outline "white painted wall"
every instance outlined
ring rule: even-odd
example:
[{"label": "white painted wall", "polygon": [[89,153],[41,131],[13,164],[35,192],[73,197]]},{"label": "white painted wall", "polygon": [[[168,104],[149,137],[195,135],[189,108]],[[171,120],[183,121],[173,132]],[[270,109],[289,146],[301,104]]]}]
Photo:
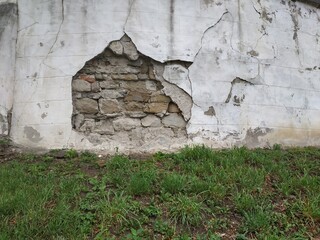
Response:
[{"label": "white painted wall", "polygon": [[[308,4],[286,0],[241,0],[236,1],[222,0],[80,0],[43,1],[39,0],[18,0],[19,20],[13,114],[11,136],[15,142],[32,147],[57,148],[70,147],[82,149],[86,148],[113,151],[117,148],[124,151],[142,151],[171,150],[188,143],[203,143],[215,147],[229,147],[234,145],[263,146],[279,143],[287,145],[319,145],[320,135],[320,36],[320,10]],[[124,32],[130,36],[140,52],[160,62],[171,60],[182,60],[191,62],[188,72],[184,71],[180,83],[167,68],[163,77],[190,93],[194,102],[187,130],[190,141],[169,146],[155,145],[147,149],[130,148],[125,141],[111,141],[95,146],[85,138],[72,130],[71,123],[72,106],[71,89],[71,78],[87,61],[103,51],[110,41],[120,39]],[[214,114],[208,115],[204,113],[213,108]],[[243,80],[235,82],[236,77]]]},{"label": "white painted wall", "polygon": [[17,34],[17,9],[13,1],[5,0],[0,0],[0,135],[7,135],[9,132],[9,125],[7,117],[12,108],[13,102],[14,76],[15,70],[15,50]]}]

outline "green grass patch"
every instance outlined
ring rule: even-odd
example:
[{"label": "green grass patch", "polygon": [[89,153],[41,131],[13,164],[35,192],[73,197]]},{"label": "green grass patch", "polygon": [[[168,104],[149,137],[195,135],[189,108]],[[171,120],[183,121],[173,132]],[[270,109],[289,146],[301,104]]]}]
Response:
[{"label": "green grass patch", "polygon": [[225,239],[315,239],[320,237],[320,148],[301,148],[283,149],[278,145],[270,149],[261,149],[249,150],[245,148],[238,148],[226,150],[214,150],[201,146],[189,146],[174,154],[158,153],[146,160],[133,159],[119,154],[108,158],[100,158],[95,154],[87,151],[80,153],[74,150],[55,150],[43,155],[30,153],[15,156],[15,160],[0,163],[0,239]]}]

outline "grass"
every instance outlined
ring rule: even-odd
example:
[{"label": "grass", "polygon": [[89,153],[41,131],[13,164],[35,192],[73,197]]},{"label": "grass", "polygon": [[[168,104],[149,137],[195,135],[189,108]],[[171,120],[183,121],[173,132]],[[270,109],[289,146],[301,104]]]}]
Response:
[{"label": "grass", "polygon": [[278,145],[271,149],[261,149],[249,150],[245,148],[238,148],[227,150],[212,150],[202,146],[186,147],[176,154],[157,153],[146,160],[132,159],[118,154],[108,158],[101,158],[90,152],[79,153],[71,149],[63,152],[56,150],[44,155],[30,154],[17,155],[0,165],[0,239],[182,239],[316,239],[320,237],[320,148],[302,148],[282,149]]}]

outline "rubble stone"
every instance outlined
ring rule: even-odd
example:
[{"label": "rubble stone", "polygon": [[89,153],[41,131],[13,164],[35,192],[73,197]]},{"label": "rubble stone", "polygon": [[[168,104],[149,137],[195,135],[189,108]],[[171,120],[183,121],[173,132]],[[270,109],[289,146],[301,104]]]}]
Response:
[{"label": "rubble stone", "polygon": [[74,91],[81,92],[90,92],[91,90],[91,84],[89,82],[79,79],[77,79],[72,81],[72,87]]},{"label": "rubble stone", "polygon": [[144,111],[144,112],[151,113],[164,113],[166,112],[168,107],[168,103],[164,102],[155,102],[153,103],[149,103],[145,106]]},{"label": "rubble stone", "polygon": [[109,46],[109,47],[114,53],[118,55],[122,55],[123,53],[123,47],[121,43],[122,42],[116,41],[112,42],[111,42]]},{"label": "rubble stone", "polygon": [[171,102],[170,104],[169,102],[168,111],[170,113],[177,113],[181,112],[179,108],[176,104]]},{"label": "rubble stone", "polygon": [[149,115],[144,118],[140,120],[142,121],[141,122],[142,126],[147,127],[160,127],[161,125],[161,120],[159,118],[154,115]]},{"label": "rubble stone", "polygon": [[109,114],[116,113],[120,112],[119,104],[117,100],[111,99],[113,100],[105,99],[99,99],[99,107],[102,114]]},{"label": "rubble stone", "polygon": [[108,48],[96,57],[88,61],[84,67],[76,75],[72,83],[72,94],[74,105],[74,110],[72,120],[73,128],[77,131],[85,134],[87,140],[96,145],[103,143],[105,141],[114,141],[122,143],[128,146],[140,146],[149,147],[147,145],[156,143],[162,146],[169,146],[172,142],[172,138],[183,138],[186,134],[186,122],[181,111],[183,102],[178,102],[179,106],[176,103],[177,101],[165,85],[163,81],[155,79],[159,71],[155,62],[139,53],[129,37],[125,36],[119,41],[111,42]]},{"label": "rubble stone", "polygon": [[113,121],[113,126],[116,131],[127,131],[135,128],[139,126],[141,126],[141,121],[138,119],[126,118],[122,118]]},{"label": "rubble stone", "polygon": [[166,127],[171,127],[182,128],[186,127],[186,123],[182,116],[176,113],[171,113],[170,115],[163,117],[162,122]]},{"label": "rubble stone", "polygon": [[122,42],[124,49],[124,54],[131,60],[137,60],[139,57],[139,55],[136,48],[134,44],[130,41],[131,42]]},{"label": "rubble stone", "polygon": [[89,98],[85,98],[81,99],[76,99],[75,102],[75,106],[78,111],[82,113],[91,113],[93,114],[98,113],[98,105],[97,101]]}]

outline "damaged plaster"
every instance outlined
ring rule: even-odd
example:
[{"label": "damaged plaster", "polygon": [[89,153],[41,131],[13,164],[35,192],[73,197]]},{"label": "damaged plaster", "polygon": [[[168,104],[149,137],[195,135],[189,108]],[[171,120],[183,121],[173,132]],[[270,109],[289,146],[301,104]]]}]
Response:
[{"label": "damaged plaster", "polygon": [[[126,140],[126,148],[130,150],[138,148],[147,151],[149,147],[161,149],[171,145],[187,141],[186,128],[187,120],[190,120],[191,98],[187,93],[178,90],[179,88],[160,77],[163,73],[163,69],[168,65],[157,62],[139,53],[134,44],[128,36],[124,35],[119,41],[112,41],[109,45],[101,54],[86,62],[85,66],[75,75],[72,82],[73,102],[74,107],[72,120],[74,129],[90,142],[97,145],[119,142]],[[185,63],[175,64],[176,68],[184,68]],[[153,141],[160,138],[162,141]],[[160,68],[162,72],[158,72]],[[146,143],[148,148],[145,148]]]},{"label": "damaged plaster", "polygon": [[[131,0],[81,1],[62,0],[56,1],[18,0],[19,17],[18,22],[15,64],[11,62],[6,68],[15,73],[6,83],[2,70],[0,89],[14,78],[15,94],[5,94],[13,103],[11,136],[17,143],[33,147],[56,148],[71,147],[81,149],[93,149],[111,152],[117,149],[126,152],[152,152],[160,150],[172,151],[186,144],[203,143],[213,147],[229,147],[237,145],[258,146],[267,146],[277,143],[288,145],[318,145],[319,140],[320,90],[320,16],[318,4],[313,1],[263,0],[230,1],[192,0],[174,0],[154,1]],[[101,65],[100,58],[105,52],[106,45],[113,55],[102,57],[103,62],[118,56],[118,63],[109,64],[116,67],[127,61],[137,62],[141,59],[147,59],[153,66],[146,79],[139,79],[140,66],[117,67],[118,80],[100,75]],[[126,94],[137,86],[132,82],[146,81],[154,89],[141,96],[132,98],[140,108],[139,114],[130,116],[124,108],[130,102]],[[164,116],[160,117],[146,112],[151,100],[147,96],[159,91],[167,98],[168,104],[162,103]],[[166,125],[181,122],[180,134]],[[6,116],[6,111],[12,107],[9,102],[4,104],[6,110],[0,114]],[[0,46],[8,46],[9,42],[0,38]],[[170,108],[179,111],[174,114],[169,112],[170,104],[175,106]],[[121,81],[131,83],[126,87],[120,86]],[[114,82],[104,83],[108,80],[120,82],[110,89]],[[133,71],[124,76],[123,69]],[[172,118],[170,114],[180,116],[179,120]],[[133,42],[123,41],[125,35]],[[115,112],[107,114],[112,105]],[[150,130],[160,123],[157,130]],[[33,128],[26,133],[25,127]],[[96,119],[103,116],[108,119]]]}]

